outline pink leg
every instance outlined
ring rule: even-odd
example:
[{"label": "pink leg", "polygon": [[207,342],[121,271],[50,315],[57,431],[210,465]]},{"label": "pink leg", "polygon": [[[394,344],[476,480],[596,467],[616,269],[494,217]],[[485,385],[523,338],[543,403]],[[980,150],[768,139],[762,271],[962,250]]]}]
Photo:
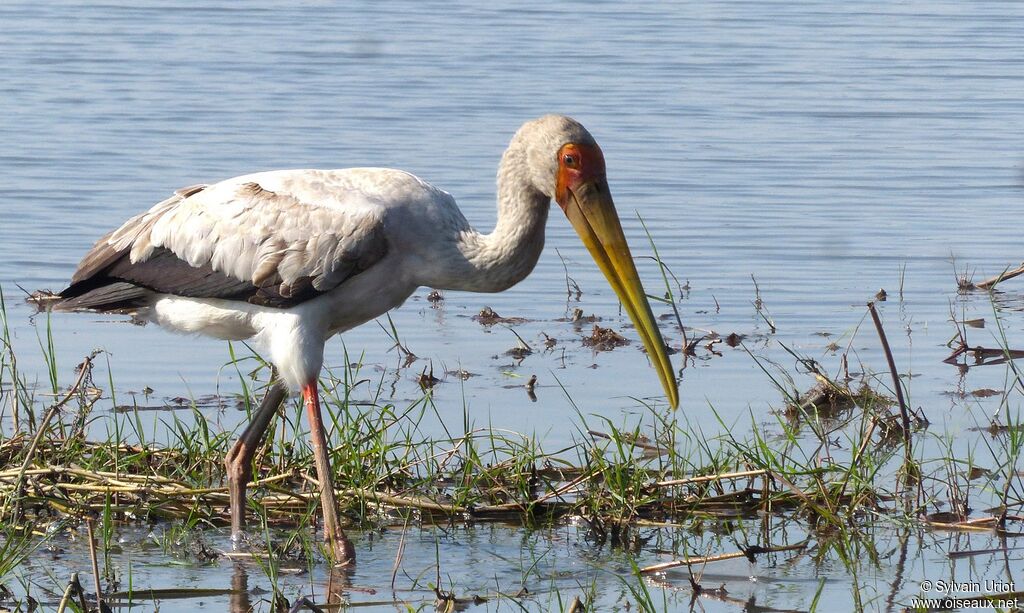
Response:
[{"label": "pink leg", "polygon": [[319,402],[319,396],[315,380],[302,388],[310,429],[317,476],[320,486],[321,505],[324,517],[324,540],[335,554],[335,562],[339,564],[351,564],[355,562],[355,549],[341,527],[338,517],[332,474],[329,461],[329,452]]}]

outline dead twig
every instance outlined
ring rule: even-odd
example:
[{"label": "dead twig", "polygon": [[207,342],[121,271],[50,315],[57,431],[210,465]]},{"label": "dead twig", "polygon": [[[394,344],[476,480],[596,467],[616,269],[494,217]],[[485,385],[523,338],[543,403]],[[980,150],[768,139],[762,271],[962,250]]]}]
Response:
[{"label": "dead twig", "polygon": [[953,364],[957,364],[959,357],[968,353],[975,361],[969,366],[980,366],[999,365],[1006,364],[1013,360],[1024,358],[1024,350],[995,348],[988,348],[981,346],[970,347],[964,344],[960,344],[948,357],[943,360],[946,363]]},{"label": "dead twig", "polygon": [[372,502],[381,503],[398,507],[406,507],[452,515],[463,514],[468,512],[467,508],[461,506],[438,503],[431,500],[413,497],[394,495],[367,489],[350,489],[345,491],[343,495],[354,497],[360,497]]},{"label": "dead twig", "polygon": [[903,430],[905,458],[905,466],[909,469],[912,464],[911,431],[909,411],[904,398],[901,381],[895,363],[882,323],[873,302],[868,302],[867,307],[871,315],[879,337],[888,364],[899,406]]},{"label": "dead twig", "polygon": [[96,602],[97,610],[102,612],[105,608],[102,598],[102,593],[101,589],[98,565],[98,558],[96,550],[96,544],[93,529],[93,520],[90,518],[86,520],[87,534],[89,541],[89,549],[92,569],[96,593]]},{"label": "dead twig", "polygon": [[303,597],[297,600],[289,610],[289,613],[296,613],[302,609],[306,609],[315,613],[323,613],[323,609],[307,598]]},{"label": "dead twig", "polygon": [[997,516],[987,516],[971,519],[966,519],[952,522],[935,520],[928,517],[924,518],[925,525],[935,529],[954,531],[1005,531],[1005,524],[1007,520],[1016,522],[1020,522],[1024,521],[1024,516],[1014,515],[1006,515],[1002,513]]},{"label": "dead twig", "polygon": [[394,592],[396,580],[404,555],[407,533],[411,514],[407,514],[405,520],[393,568],[393,571],[391,579],[391,588]]},{"label": "dead twig", "polygon": [[997,275],[976,284],[975,287],[981,289],[991,289],[1000,282],[1011,279],[1024,274],[1024,262],[1018,267],[1011,270],[1008,269]]},{"label": "dead twig", "polygon": [[648,574],[682,566],[704,565],[708,563],[740,558],[747,558],[753,560],[759,554],[803,550],[809,541],[805,541],[794,545],[763,548],[756,545],[737,552],[708,556],[702,556],[679,559],[669,562],[657,564],[641,568],[639,572],[643,574]]},{"label": "dead twig", "polygon": [[[73,573],[58,605],[57,609],[57,613],[64,613],[67,606],[71,601],[74,595],[82,593],[82,589],[79,580],[78,573]],[[83,611],[84,609],[84,601],[83,603]]]},{"label": "dead twig", "polygon": [[691,477],[655,482],[653,485],[658,488],[700,483],[730,479],[735,479],[765,475],[769,471],[762,469],[752,470]]}]

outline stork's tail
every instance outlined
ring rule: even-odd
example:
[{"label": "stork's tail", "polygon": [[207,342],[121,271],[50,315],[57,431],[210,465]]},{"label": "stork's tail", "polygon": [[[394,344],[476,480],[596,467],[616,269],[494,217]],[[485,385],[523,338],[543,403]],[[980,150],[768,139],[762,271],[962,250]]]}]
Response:
[{"label": "stork's tail", "polygon": [[[91,279],[73,284],[58,294],[47,293],[39,298],[31,301],[42,309],[69,312],[83,311],[109,313],[133,313],[150,304],[155,294],[152,290],[128,282],[116,281],[100,284]],[[33,296],[41,293],[37,292]]]}]

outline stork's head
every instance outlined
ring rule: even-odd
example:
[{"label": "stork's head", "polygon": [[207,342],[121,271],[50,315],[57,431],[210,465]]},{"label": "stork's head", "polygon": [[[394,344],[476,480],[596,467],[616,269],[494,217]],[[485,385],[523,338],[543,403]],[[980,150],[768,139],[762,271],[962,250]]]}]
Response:
[{"label": "stork's head", "polygon": [[672,407],[678,405],[678,391],[673,369],[663,340],[638,275],[609,190],[603,153],[590,133],[578,122],[565,116],[549,115],[524,124],[513,139],[513,144],[519,143],[523,148],[509,147],[525,151],[526,163],[534,187],[558,203],[615,292],[635,325],[662,383]]}]

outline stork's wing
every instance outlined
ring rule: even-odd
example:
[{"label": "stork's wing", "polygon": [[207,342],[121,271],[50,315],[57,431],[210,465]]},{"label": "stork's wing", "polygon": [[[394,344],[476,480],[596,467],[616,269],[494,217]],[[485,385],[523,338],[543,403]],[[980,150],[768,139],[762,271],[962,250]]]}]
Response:
[{"label": "stork's wing", "polygon": [[325,206],[307,199],[315,195],[266,190],[255,180],[240,182],[229,181],[209,187],[197,186],[184,189],[100,239],[80,263],[58,309],[128,310],[142,306],[155,294],[171,294],[190,297],[227,299],[280,308],[290,307],[329,291],[386,256],[388,248],[380,210],[357,203],[352,206]]}]

